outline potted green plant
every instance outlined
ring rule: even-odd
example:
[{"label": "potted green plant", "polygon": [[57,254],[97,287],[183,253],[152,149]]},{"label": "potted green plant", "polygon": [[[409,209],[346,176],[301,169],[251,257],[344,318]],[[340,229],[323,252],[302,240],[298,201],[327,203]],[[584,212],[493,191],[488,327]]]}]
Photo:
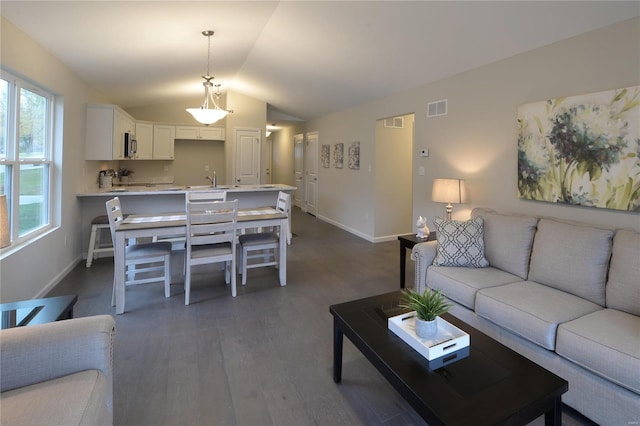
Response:
[{"label": "potted green plant", "polygon": [[119,168],[117,174],[118,176],[121,184],[128,184],[129,182],[129,177],[133,172],[134,171],[124,168]]},{"label": "potted green plant", "polygon": [[422,294],[412,289],[406,289],[403,293],[404,302],[400,306],[416,311],[415,330],[417,337],[426,338],[433,336],[437,331],[437,317],[449,311],[452,305],[447,301],[446,296],[439,291],[433,290],[427,287]]}]

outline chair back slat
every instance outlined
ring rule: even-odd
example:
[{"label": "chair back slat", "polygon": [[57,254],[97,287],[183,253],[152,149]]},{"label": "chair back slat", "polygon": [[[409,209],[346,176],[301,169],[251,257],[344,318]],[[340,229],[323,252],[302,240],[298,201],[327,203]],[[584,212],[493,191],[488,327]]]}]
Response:
[{"label": "chair back slat", "polygon": [[237,225],[237,200],[231,201],[200,201],[191,196],[197,193],[187,194],[186,208],[187,214],[187,246],[224,243],[225,242],[234,243]]},{"label": "chair back slat", "polygon": [[278,197],[276,205],[276,209],[282,213],[286,214],[288,218],[287,223],[287,229],[282,229],[281,232],[282,235],[286,235],[287,241],[291,241],[292,236],[291,231],[291,195],[280,190]]},{"label": "chair back slat", "polygon": [[117,223],[122,222],[123,218],[120,201],[118,197],[114,198],[106,202],[107,215],[108,217],[110,227],[110,231],[112,239],[112,244],[115,244],[115,234]]}]

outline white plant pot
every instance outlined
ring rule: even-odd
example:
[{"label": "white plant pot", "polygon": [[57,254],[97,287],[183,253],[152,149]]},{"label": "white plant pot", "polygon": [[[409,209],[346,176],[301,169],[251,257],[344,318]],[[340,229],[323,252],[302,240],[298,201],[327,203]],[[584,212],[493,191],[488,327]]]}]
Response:
[{"label": "white plant pot", "polygon": [[433,336],[437,333],[437,319],[432,321],[428,321],[422,320],[416,317],[415,320],[415,332],[418,337],[423,338],[429,338]]}]

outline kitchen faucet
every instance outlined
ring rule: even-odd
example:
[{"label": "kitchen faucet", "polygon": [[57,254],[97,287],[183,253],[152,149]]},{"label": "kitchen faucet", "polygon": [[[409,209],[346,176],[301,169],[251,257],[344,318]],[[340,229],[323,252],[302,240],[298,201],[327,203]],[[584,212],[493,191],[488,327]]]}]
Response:
[{"label": "kitchen faucet", "polygon": [[216,172],[214,171],[212,176],[209,176],[209,175],[204,178],[208,179],[211,183],[212,188],[213,187],[217,187],[217,183]]}]

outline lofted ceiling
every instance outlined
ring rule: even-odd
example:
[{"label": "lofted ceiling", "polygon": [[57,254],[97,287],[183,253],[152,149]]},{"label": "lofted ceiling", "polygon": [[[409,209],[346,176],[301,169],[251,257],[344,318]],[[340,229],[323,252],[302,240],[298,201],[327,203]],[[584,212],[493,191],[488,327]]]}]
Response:
[{"label": "lofted ceiling", "polygon": [[640,15],[640,2],[590,1],[442,1],[356,1],[352,2],[310,1],[19,1],[1,0],[0,13],[70,68],[81,78],[125,108],[176,101],[203,93],[201,75],[206,73],[207,41],[200,31],[210,29],[216,31],[211,40],[211,73],[222,86],[222,91],[233,90],[267,102],[270,110],[308,120],[434,81],[570,37]]}]

